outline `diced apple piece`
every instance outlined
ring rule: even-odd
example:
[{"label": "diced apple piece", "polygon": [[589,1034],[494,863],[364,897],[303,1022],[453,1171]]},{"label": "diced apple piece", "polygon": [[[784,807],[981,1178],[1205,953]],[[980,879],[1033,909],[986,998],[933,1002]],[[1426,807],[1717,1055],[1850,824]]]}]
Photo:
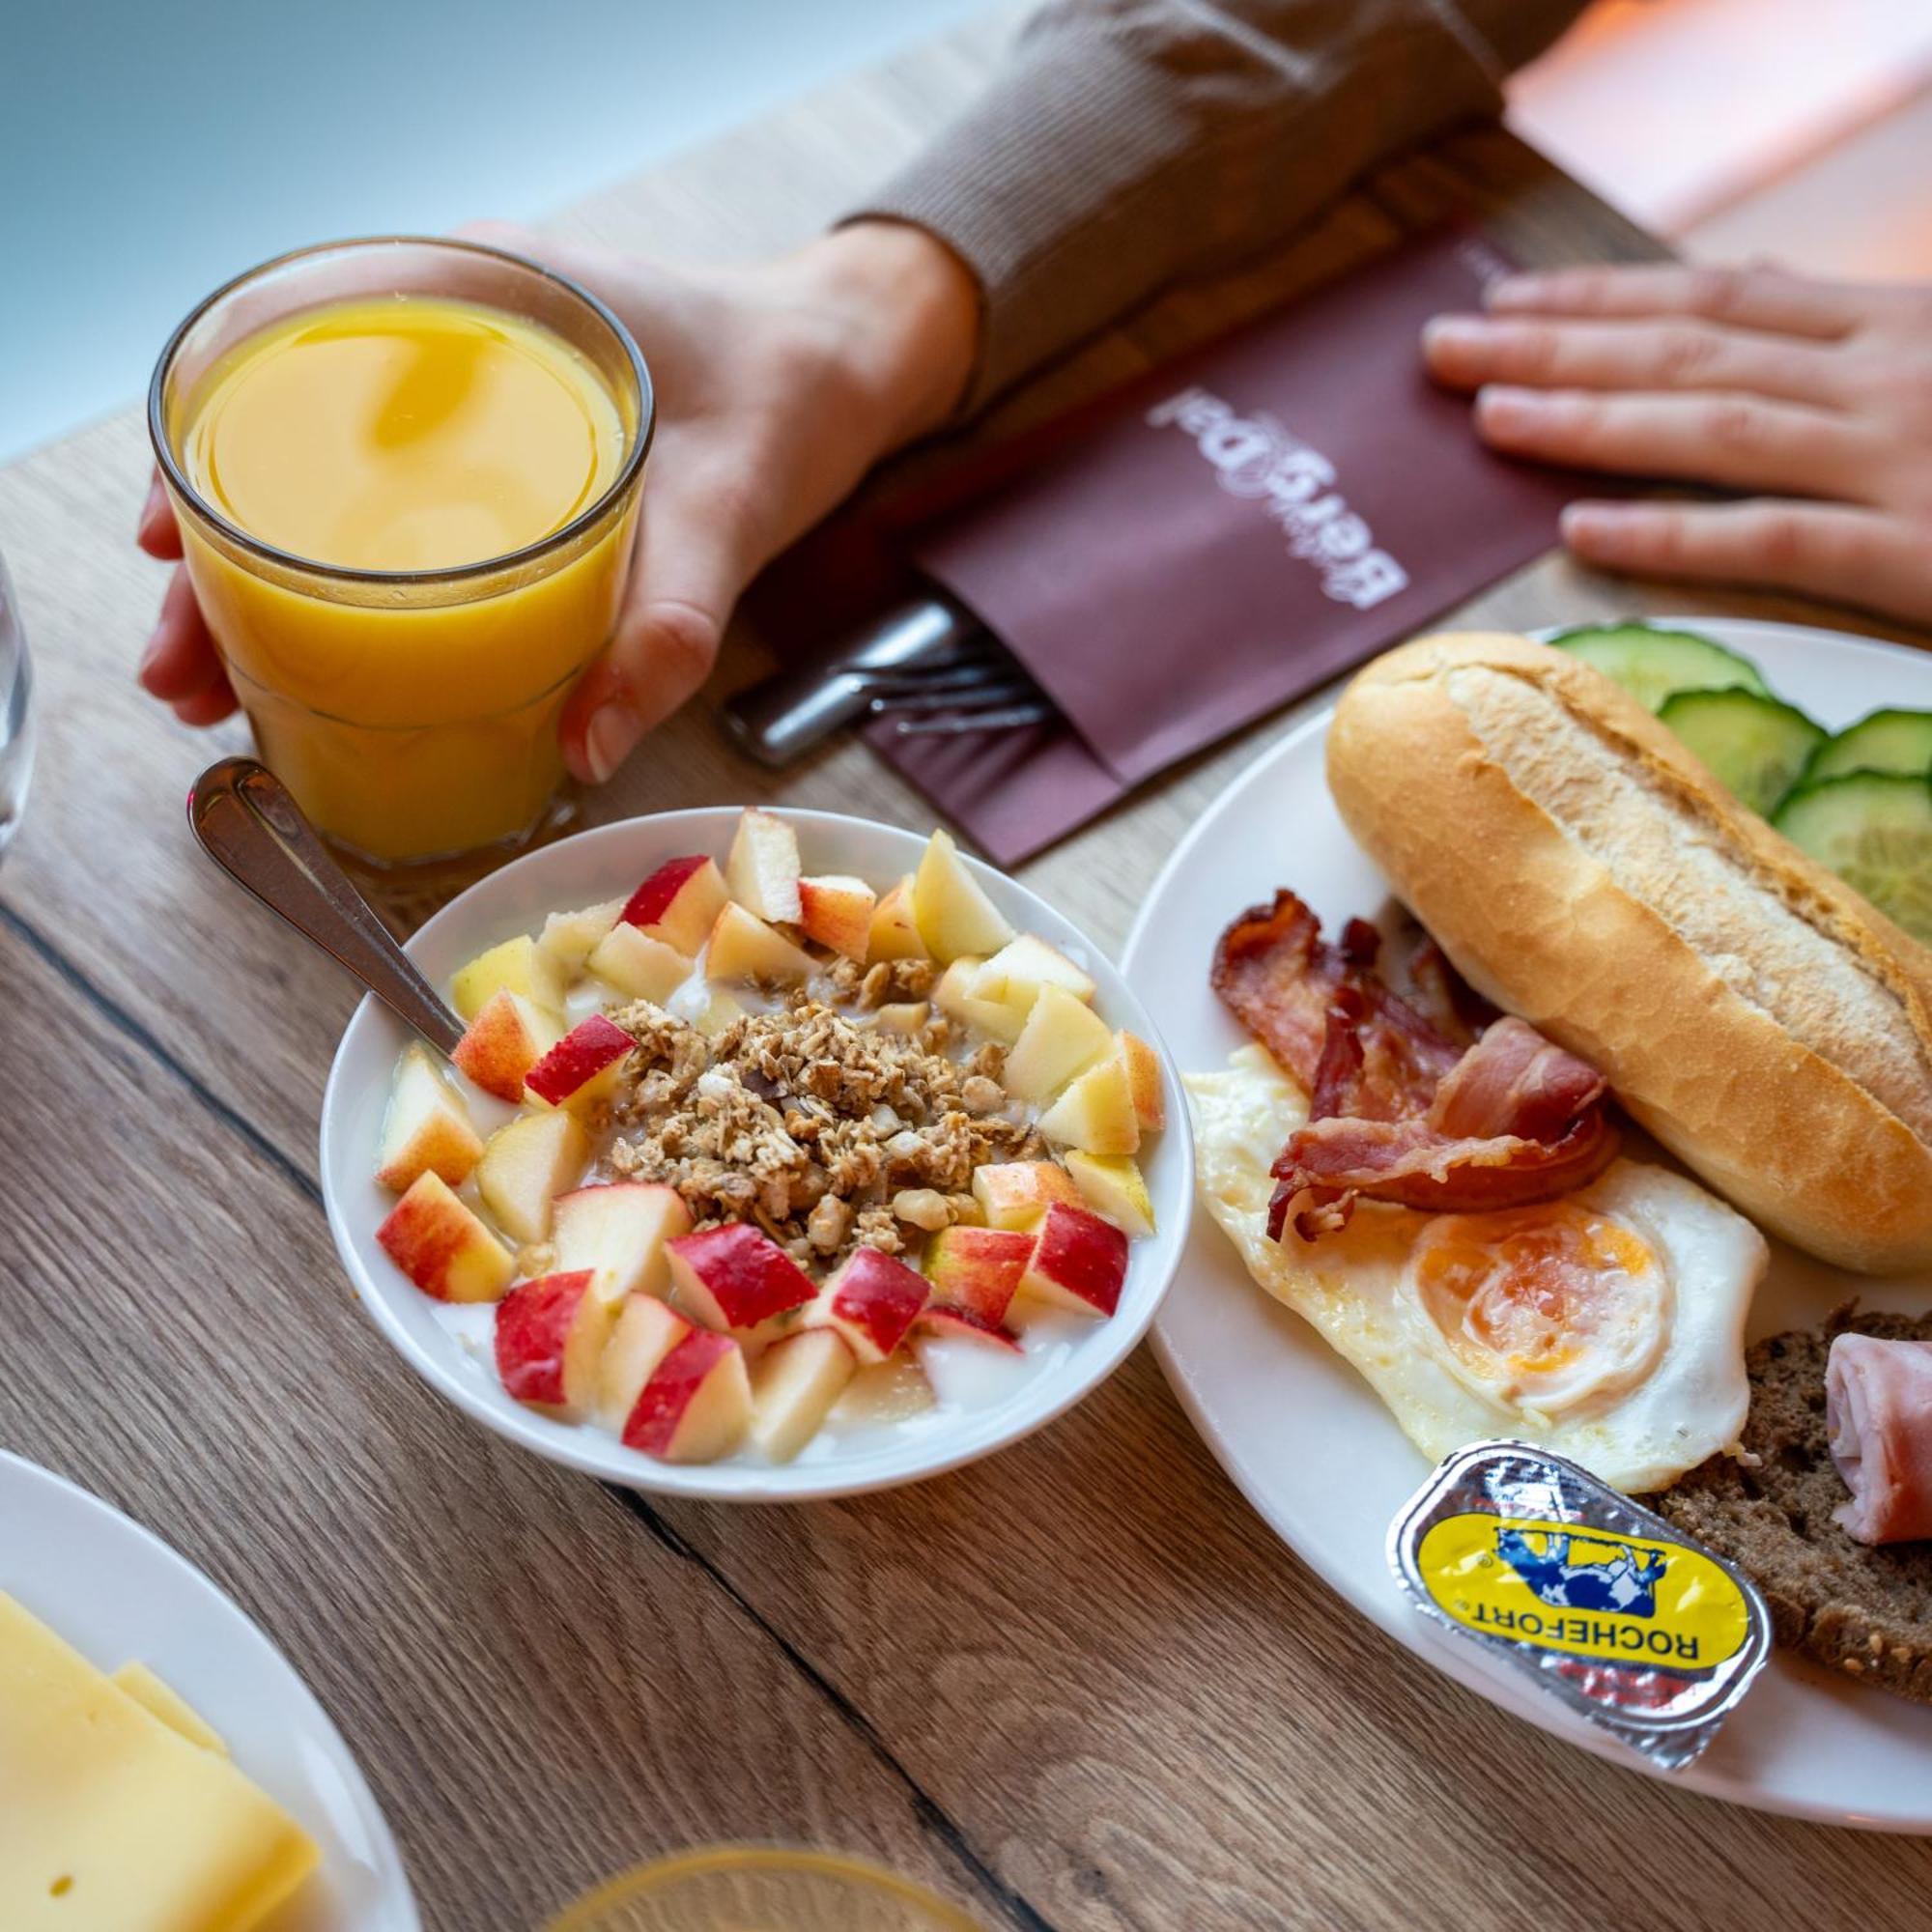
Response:
[{"label": "diced apple piece", "polygon": [[1117,1036],[1119,1052],[1126,1067],[1129,1086],[1139,1124],[1143,1133],[1160,1131],[1165,1123],[1165,1104],[1160,1062],[1152,1047],[1132,1033],[1122,1030]]},{"label": "diced apple piece", "polygon": [[708,1038],[717,1038],[732,1022],[745,1016],[747,1010],[741,1002],[726,991],[721,989],[710,992],[704,1010],[693,1022],[698,1032]]},{"label": "diced apple piece", "polygon": [[491,1135],[477,1172],[478,1189],[484,1203],[503,1230],[516,1240],[526,1243],[546,1240],[551,1231],[554,1200],[575,1184],[588,1154],[588,1136],[573,1114],[560,1110],[521,1116]]},{"label": "diced apple piece", "polygon": [[845,874],[800,878],[801,921],[806,936],[842,955],[862,963],[867,959],[876,895],[865,881]]},{"label": "diced apple piece", "polygon": [[636,1045],[631,1037],[602,1014],[593,1014],[579,1024],[542,1058],[527,1075],[526,1091],[548,1105],[585,1109],[609,1098],[620,1079],[625,1061]]},{"label": "diced apple piece", "polygon": [[623,995],[662,1006],[694,972],[693,960],[632,923],[617,923],[590,953],[586,963],[590,973]]},{"label": "diced apple piece", "polygon": [[1154,1234],[1154,1219],[1151,1199],[1138,1165],[1128,1156],[1104,1157],[1070,1149],[1065,1157],[1066,1173],[1070,1176],[1086,1205],[1133,1238]]},{"label": "diced apple piece", "polygon": [[666,1241],[665,1249],[679,1303],[687,1314],[709,1328],[748,1333],[814,1298],[815,1285],[779,1245],[757,1229],[744,1223],[729,1223]]},{"label": "diced apple piece", "polygon": [[1033,1253],[1035,1238],[1030,1233],[954,1224],[935,1234],[925,1248],[924,1267],[934,1302],[965,1309],[991,1323],[1002,1322]]},{"label": "diced apple piece", "polygon": [[1115,1038],[1104,1021],[1074,995],[1058,985],[1042,986],[1007,1059],[1002,1081],[1013,1097],[1037,1103],[1045,1101],[1070,1080],[1112,1052]]},{"label": "diced apple piece", "polygon": [[521,1100],[529,1070],[556,1044],[562,1030],[556,1021],[526,995],[501,988],[483,1003],[451,1054],[453,1064],[486,1093],[514,1103]]},{"label": "diced apple piece", "polygon": [[812,970],[810,957],[753,913],[733,901],[724,906],[711,930],[706,956],[706,973],[714,979],[782,984],[803,981]]},{"label": "diced apple piece", "polygon": [[538,948],[554,961],[563,977],[571,977],[582,969],[589,954],[614,925],[625,904],[619,898],[577,910],[549,915],[537,941]]},{"label": "diced apple piece", "polygon": [[382,1185],[400,1194],[427,1171],[452,1185],[460,1185],[482,1157],[484,1144],[471,1123],[462,1096],[447,1081],[426,1046],[412,1041],[399,1058],[383,1126],[376,1178]]},{"label": "diced apple piece", "polygon": [[1021,1293],[1076,1313],[1110,1317],[1116,1311],[1126,1272],[1129,1240],[1122,1230],[1086,1208],[1055,1204],[1048,1208],[1036,1237],[1033,1253],[1020,1282]]},{"label": "diced apple piece", "polygon": [[1066,1170],[1051,1160],[980,1164],[974,1172],[972,1186],[989,1227],[998,1230],[1031,1230],[1050,1203],[1057,1200],[1079,1206],[1082,1196]]},{"label": "diced apple piece", "polygon": [[874,1016],[874,1024],[878,1031],[909,1036],[919,1034],[929,1021],[930,1006],[928,1002],[891,1003],[880,1007]]},{"label": "diced apple piece", "polygon": [[466,1024],[475,1018],[492,995],[502,989],[523,995],[560,1022],[564,1004],[563,982],[555,963],[527,934],[507,940],[475,957],[456,973],[451,983],[452,1003]]},{"label": "diced apple piece", "polygon": [[619,920],[686,956],[695,955],[728,898],[726,885],[715,862],[706,855],[691,855],[668,860],[640,884],[621,909]]},{"label": "diced apple piece", "polygon": [[1105,1156],[1135,1153],[1140,1144],[1140,1130],[1124,1061],[1115,1054],[1078,1076],[1037,1122],[1038,1132],[1050,1142]]},{"label": "diced apple piece", "polygon": [[982,963],[970,988],[974,997],[1011,1007],[1023,1015],[1032,1009],[1043,985],[1055,984],[1084,1003],[1091,1003],[1097,987],[1093,978],[1054,947],[1031,933],[1022,933]]},{"label": "diced apple piece", "polygon": [[1022,1016],[1009,1007],[973,997],[970,988],[980,961],[971,955],[954,960],[941,977],[933,992],[933,1002],[943,1011],[1009,1045],[1017,1039],[1023,1025]]},{"label": "diced apple piece", "polygon": [[693,1324],[663,1301],[639,1294],[612,1308],[614,1323],[600,1363],[597,1403],[599,1416],[620,1435],[653,1374],[671,1350],[695,1331]]},{"label": "diced apple piece", "polygon": [[765,922],[799,923],[802,917],[801,866],[796,834],[788,822],[775,814],[755,808],[746,810],[741,815],[724,868],[724,880],[731,897],[743,908]]},{"label": "diced apple piece", "polygon": [[857,1372],[835,1405],[830,1419],[836,1425],[879,1426],[905,1420],[933,1408],[936,1397],[921,1364],[912,1353],[902,1352],[885,1362]]},{"label": "diced apple piece", "polygon": [[655,1367],[620,1433],[625,1446],[674,1464],[709,1463],[731,1453],[744,1441],[752,1421],[751,1389],[744,1353],[735,1339],[706,1330],[694,1330],[682,1338]]},{"label": "diced apple piece", "polygon": [[921,1335],[940,1340],[965,1340],[1015,1354],[1024,1353],[1023,1345],[1017,1333],[1000,1321],[988,1320],[966,1308],[934,1303],[928,1306],[920,1318],[918,1328]]},{"label": "diced apple piece", "polygon": [[465,1303],[497,1300],[508,1287],[515,1271],[512,1257],[476,1215],[434,1172],[424,1171],[400,1199],[377,1231],[377,1241],[408,1278],[424,1293],[437,1299]]},{"label": "diced apple piece", "polygon": [[906,875],[879,899],[870,923],[867,959],[868,963],[928,956],[918,928],[914,910],[912,875]]},{"label": "diced apple piece", "polygon": [[768,1349],[751,1372],[752,1419],[751,1444],[774,1463],[789,1462],[811,1439],[857,1369],[853,1350],[841,1334],[829,1327],[817,1327],[784,1338]]},{"label": "diced apple piece", "polygon": [[927,952],[944,963],[971,954],[982,957],[999,950],[1014,937],[1013,930],[965,866],[951,836],[943,829],[933,832],[916,873],[913,895],[914,910],[920,935]]},{"label": "diced apple piece", "polygon": [[622,1181],[582,1187],[558,1197],[554,1204],[553,1241],[559,1269],[589,1268],[595,1275],[598,1294],[613,1304],[637,1296],[662,1298],[670,1287],[665,1243],[691,1232],[690,1212],[675,1189],[660,1183]]},{"label": "diced apple piece", "polygon": [[597,1399],[601,1360],[613,1326],[614,1311],[595,1293],[588,1269],[550,1275],[516,1286],[497,1306],[495,1332],[495,1361],[506,1392],[517,1401],[566,1420],[582,1420],[589,1414]]},{"label": "diced apple piece", "polygon": [[859,1363],[871,1366],[890,1357],[905,1339],[930,1293],[930,1282],[904,1263],[871,1246],[859,1246],[826,1282],[808,1319],[813,1325],[823,1324],[842,1336]]}]

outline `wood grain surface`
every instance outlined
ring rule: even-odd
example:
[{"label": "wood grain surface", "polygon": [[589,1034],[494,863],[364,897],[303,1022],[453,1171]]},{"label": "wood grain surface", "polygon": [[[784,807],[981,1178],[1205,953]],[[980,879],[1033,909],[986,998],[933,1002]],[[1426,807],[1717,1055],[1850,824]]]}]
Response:
[{"label": "wood grain surface", "polygon": [[[180,809],[192,775],[246,733],[181,728],[130,682],[162,577],[130,547],[148,459],[131,409],[0,471],[0,531],[37,659],[43,748],[31,812],[0,877],[0,1273],[10,1371],[0,1381],[0,1442],[84,1483],[154,1527],[233,1592],[286,1650],[350,1737],[397,1832],[434,1932],[525,1932],[596,1877],[665,1849],[734,1836],[798,1840],[868,1852],[944,1889],[994,1925],[1164,1932],[1294,1927],[1922,1924],[1932,1856],[1923,1843],[1798,1826],[1691,1798],[1565,1748],[1444,1682],[1351,1615],[1258,1521],[1199,1444],[1147,1353],[1044,1435],[963,1473],[895,1494],[782,1510],[633,1504],[471,1429],[416,1383],[353,1305],[318,1208],[314,1152],[321,1090],[351,990],[193,853]],[[796,242],[835,215],[986,75],[1010,13],[822,93],[568,213],[561,229],[678,257],[739,256]],[[987,435],[1035,419],[1365,258],[1441,212],[1473,213],[1526,262],[1654,253],[1645,239],[1502,133],[1480,129],[1390,171],[1264,265],[1171,296],[1004,407]],[[735,757],[715,726],[716,700],[765,667],[756,639],[734,633],[711,688],[590,805],[593,817],[762,797],[923,825],[927,808],[851,743],[776,781]],[[1298,714],[1283,714],[1165,778],[1024,870],[1026,880],[1116,948],[1169,849],[1231,776]],[[1779,599],[1696,596],[1593,578],[1550,557],[1475,600],[1462,620],[1513,627],[1641,609],[1717,609],[1875,628]]]}]

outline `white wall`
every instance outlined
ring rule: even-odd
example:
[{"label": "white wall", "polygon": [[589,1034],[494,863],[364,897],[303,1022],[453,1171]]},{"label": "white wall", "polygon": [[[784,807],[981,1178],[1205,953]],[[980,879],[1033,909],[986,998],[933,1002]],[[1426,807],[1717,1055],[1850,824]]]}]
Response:
[{"label": "white wall", "polygon": [[977,0],[28,0],[0,7],[0,461],[135,397],[167,330],[207,289],[253,262],[295,245],[354,232],[440,230],[471,216],[529,217],[971,13]]}]

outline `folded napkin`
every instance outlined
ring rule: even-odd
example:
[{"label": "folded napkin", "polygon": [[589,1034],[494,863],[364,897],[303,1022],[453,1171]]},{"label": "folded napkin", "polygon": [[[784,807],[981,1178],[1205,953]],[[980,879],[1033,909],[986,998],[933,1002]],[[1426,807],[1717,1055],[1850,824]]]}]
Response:
[{"label": "folded napkin", "polygon": [[[889,716],[866,730],[874,748],[1000,864],[1013,865],[1085,822],[1159,770],[1314,689],[1551,546],[1569,481],[1494,456],[1471,433],[1466,402],[1435,388],[1420,366],[1419,332],[1432,314],[1479,305],[1483,285],[1509,267],[1490,244],[1464,234],[1441,234],[1414,243],[1105,399],[980,469],[970,497],[897,532],[901,554],[981,617],[1056,701],[1065,723],[960,737],[900,736]],[[816,585],[841,581],[846,604],[865,575],[840,566],[837,532],[812,550]]]}]

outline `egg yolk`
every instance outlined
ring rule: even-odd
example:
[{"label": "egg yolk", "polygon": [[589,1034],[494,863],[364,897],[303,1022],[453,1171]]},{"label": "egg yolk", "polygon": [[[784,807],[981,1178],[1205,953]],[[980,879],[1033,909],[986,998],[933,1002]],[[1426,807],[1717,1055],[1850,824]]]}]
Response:
[{"label": "egg yolk", "polygon": [[1573,1200],[1490,1213],[1439,1217],[1430,1223],[1412,1257],[1407,1285],[1448,1367],[1493,1400],[1545,1412],[1601,1404],[1647,1375],[1666,1340],[1670,1301],[1667,1272],[1641,1236]]}]

